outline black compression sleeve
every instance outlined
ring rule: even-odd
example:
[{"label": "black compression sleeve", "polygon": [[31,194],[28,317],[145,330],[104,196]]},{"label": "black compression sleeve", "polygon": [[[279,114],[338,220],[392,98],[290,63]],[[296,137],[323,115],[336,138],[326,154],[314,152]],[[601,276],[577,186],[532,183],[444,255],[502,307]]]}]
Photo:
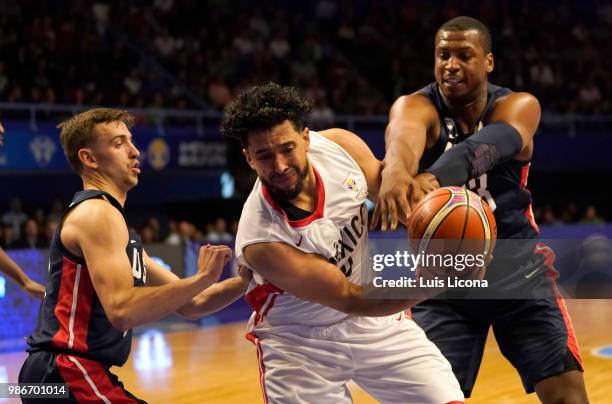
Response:
[{"label": "black compression sleeve", "polygon": [[521,135],[513,126],[502,122],[496,122],[485,127],[462,142],[443,153],[433,165],[425,171],[434,175],[441,186],[462,185],[472,178],[476,178],[488,171],[496,165],[513,157],[521,151],[523,147]]}]

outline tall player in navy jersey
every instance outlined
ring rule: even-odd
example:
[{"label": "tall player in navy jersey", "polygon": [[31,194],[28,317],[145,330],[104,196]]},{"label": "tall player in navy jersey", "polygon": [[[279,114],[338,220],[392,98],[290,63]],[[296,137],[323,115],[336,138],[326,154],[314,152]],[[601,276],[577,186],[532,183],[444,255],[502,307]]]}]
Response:
[{"label": "tall player in navy jersey", "polygon": [[[0,272],[6,275],[20,285],[24,291],[33,297],[42,298],[44,294],[44,287],[38,283],[34,281],[21,269],[17,263],[15,263],[0,247]],[[4,128],[0,122],[0,147],[3,147],[4,135]]]},{"label": "tall player in navy jersey", "polygon": [[488,83],[488,74],[492,72],[494,65],[489,31],[481,22],[469,17],[457,17],[442,25],[435,37],[435,82],[412,94],[398,98],[392,107],[386,133],[386,153],[378,202],[372,223],[375,227],[380,220],[382,230],[395,229],[399,221],[407,220],[411,209],[426,193],[441,186],[465,185],[486,198],[496,218],[499,239],[518,239],[512,249],[496,255],[487,272],[489,281],[512,296],[518,291],[548,289],[549,297],[527,300],[429,300],[412,308],[413,316],[449,360],[466,396],[470,396],[481,361],[488,330],[492,326],[501,351],[517,370],[528,393],[535,391],[544,403],[583,403],[588,401],[582,373],[582,361],[566,309],[554,283],[553,253],[548,247],[536,242],[538,231],[531,212],[531,196],[526,188],[528,171],[533,150],[533,138],[540,121],[540,105],[533,95],[509,90]]},{"label": "tall player in navy jersey", "polygon": [[46,294],[40,309],[37,327],[28,341],[30,354],[22,367],[19,377],[20,383],[68,383],[70,398],[61,402],[98,402],[111,403],[138,402],[109,371],[110,366],[122,366],[130,354],[132,327],[154,321],[176,311],[192,318],[224,307],[238,298],[246,290],[247,282],[239,276],[214,285],[231,255],[231,250],[224,246],[203,246],[200,251],[197,274],[188,278],[180,279],[151,260],[143,249],[138,235],[128,229],[123,209],[128,191],[138,183],[140,153],[133,143],[130,131],[133,119],[127,112],[113,109],[94,109],[82,113],[61,124],[61,143],[68,160],[83,182],[83,191],[77,192],[60,219],[51,244]]}]

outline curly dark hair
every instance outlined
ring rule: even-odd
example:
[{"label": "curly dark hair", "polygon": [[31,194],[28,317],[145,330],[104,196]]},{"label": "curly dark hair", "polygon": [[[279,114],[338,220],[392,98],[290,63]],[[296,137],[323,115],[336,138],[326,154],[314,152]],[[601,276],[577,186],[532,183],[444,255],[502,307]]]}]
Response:
[{"label": "curly dark hair", "polygon": [[305,118],[312,107],[312,103],[301,95],[295,87],[284,87],[272,82],[262,85],[252,87],[240,93],[237,98],[225,107],[221,124],[221,132],[225,137],[239,139],[243,147],[247,147],[248,135],[254,131],[267,130],[288,120],[292,123],[297,131],[303,131]]}]

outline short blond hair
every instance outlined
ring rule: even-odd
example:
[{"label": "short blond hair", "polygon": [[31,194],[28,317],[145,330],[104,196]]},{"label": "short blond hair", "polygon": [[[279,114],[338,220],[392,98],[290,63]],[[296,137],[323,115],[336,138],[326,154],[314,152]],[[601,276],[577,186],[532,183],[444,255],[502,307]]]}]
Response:
[{"label": "short blond hair", "polygon": [[65,155],[72,168],[79,174],[83,167],[78,155],[78,151],[83,148],[89,147],[96,139],[95,126],[100,123],[106,123],[118,121],[124,123],[129,129],[133,127],[134,123],[134,118],[128,111],[109,108],[94,108],[78,114],[67,120],[59,124],[57,128],[61,129],[60,140]]}]

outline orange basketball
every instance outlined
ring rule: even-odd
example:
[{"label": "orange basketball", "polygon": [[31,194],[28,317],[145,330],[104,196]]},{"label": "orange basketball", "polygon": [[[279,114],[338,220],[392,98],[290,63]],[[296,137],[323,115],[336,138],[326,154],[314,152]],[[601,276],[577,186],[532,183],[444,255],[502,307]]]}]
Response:
[{"label": "orange basketball", "polygon": [[467,189],[459,187],[443,187],[430,193],[417,205],[412,214],[408,226],[408,231],[413,250],[423,254],[463,254],[480,255],[486,261],[493,251],[497,237],[495,219],[487,203],[478,195]]}]

